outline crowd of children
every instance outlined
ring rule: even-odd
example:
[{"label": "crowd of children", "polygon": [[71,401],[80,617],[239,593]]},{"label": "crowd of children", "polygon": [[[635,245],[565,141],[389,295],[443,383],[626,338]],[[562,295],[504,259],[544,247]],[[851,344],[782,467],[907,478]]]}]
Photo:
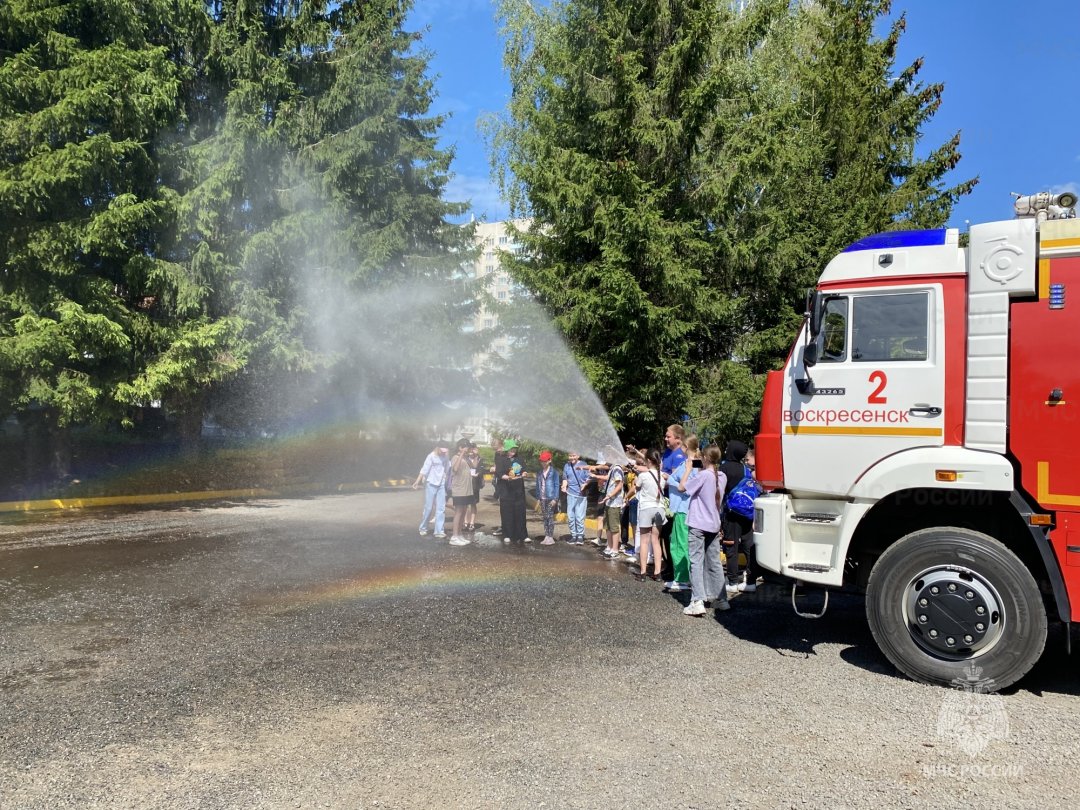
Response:
[{"label": "crowd of children", "polygon": [[[729,503],[734,494],[739,497],[753,475],[753,455],[746,443],[732,439],[722,450],[716,444],[700,450],[696,436],[686,436],[682,426],[675,424],[665,430],[663,453],[626,446],[626,464],[588,464],[571,451],[561,473],[553,467],[551,451],[541,451],[533,491],[545,528],[540,545],[555,544],[555,519],[561,495],[565,496],[570,545],[585,545],[589,494],[596,495],[598,532],[594,541],[605,559],[627,561],[636,579],[662,581],[669,592],[691,591],[685,615],[703,616],[709,607],[727,611],[731,595],[756,590],[758,575],[753,543],[752,519]],[[425,461],[413,487],[426,483],[425,505],[419,533],[424,536],[433,517],[436,538],[444,538],[445,497],[448,492],[455,506],[451,545],[469,545],[484,472],[476,445],[462,438],[457,444],[457,454],[450,459],[448,443],[440,442]],[[502,542],[531,542],[526,527],[525,471],[517,454],[518,444],[507,438],[497,449],[490,470],[500,508]]]}]

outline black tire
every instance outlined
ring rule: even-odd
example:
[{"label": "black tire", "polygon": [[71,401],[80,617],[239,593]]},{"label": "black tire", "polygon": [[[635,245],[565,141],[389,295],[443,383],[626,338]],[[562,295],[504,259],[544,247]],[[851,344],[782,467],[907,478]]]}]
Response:
[{"label": "black tire", "polygon": [[867,618],[876,643],[893,665],[911,679],[928,684],[993,692],[1009,686],[1024,676],[1042,655],[1047,631],[1047,616],[1037,583],[1019,558],[1001,542],[980,532],[956,527],[936,527],[910,533],[888,548],[875,563],[868,581],[866,600]]}]

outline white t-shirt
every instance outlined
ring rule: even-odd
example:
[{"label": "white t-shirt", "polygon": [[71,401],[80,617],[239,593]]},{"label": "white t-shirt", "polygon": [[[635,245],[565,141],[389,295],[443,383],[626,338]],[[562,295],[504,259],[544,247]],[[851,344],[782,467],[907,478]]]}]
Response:
[{"label": "white t-shirt", "polygon": [[638,495],[638,510],[659,508],[661,506],[658,482],[663,482],[665,476],[656,469],[650,468],[643,472],[638,472],[636,479],[636,484]]}]

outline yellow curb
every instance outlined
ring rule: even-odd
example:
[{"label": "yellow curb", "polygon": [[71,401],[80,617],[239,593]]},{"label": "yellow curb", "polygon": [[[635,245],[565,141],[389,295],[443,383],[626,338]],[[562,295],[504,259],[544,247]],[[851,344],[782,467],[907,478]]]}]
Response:
[{"label": "yellow curb", "polygon": [[272,497],[279,494],[273,491],[261,489],[240,489],[196,492],[77,498],[0,502],[0,512],[73,509],[106,506],[147,504],[240,497]]},{"label": "yellow curb", "polygon": [[[277,490],[254,488],[131,495],[59,498],[0,502],[0,513],[76,509],[111,506],[155,504],[235,498],[264,498],[283,497],[287,495],[328,490],[332,485],[315,483],[290,485]],[[408,485],[408,481],[404,479],[391,479],[381,482],[377,481],[363,483],[339,484],[336,488],[337,492],[359,491],[370,488],[397,487]]]}]

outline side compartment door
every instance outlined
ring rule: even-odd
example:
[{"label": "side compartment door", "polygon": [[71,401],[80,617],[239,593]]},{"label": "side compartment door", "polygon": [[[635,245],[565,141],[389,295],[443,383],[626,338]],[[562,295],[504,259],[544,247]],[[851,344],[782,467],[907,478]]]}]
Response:
[{"label": "side compartment door", "polygon": [[[910,448],[943,445],[945,430],[945,322],[941,285],[925,284],[828,290],[823,299],[822,327],[817,339],[818,363],[805,370],[798,350],[791,360],[783,416],[783,450],[786,488],[796,493],[845,496],[864,472],[882,458]],[[807,370],[813,386],[804,382]]]}]

